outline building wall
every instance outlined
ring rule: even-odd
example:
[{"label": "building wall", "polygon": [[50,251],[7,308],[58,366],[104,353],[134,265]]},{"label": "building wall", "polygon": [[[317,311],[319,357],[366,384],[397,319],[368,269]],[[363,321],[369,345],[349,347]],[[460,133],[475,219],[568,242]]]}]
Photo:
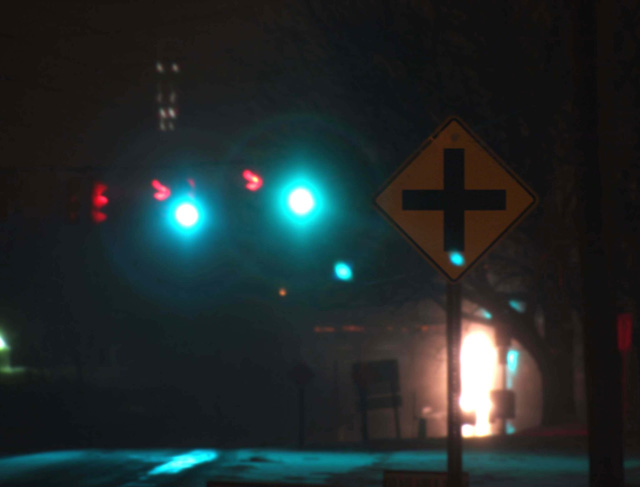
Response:
[{"label": "building wall", "polygon": [[[441,437],[446,435],[446,341],[445,326],[441,324],[428,326],[346,327],[356,331],[346,331],[341,327],[332,327],[332,332],[323,331],[309,336],[303,346],[302,355],[317,376],[307,389],[308,435],[309,441],[340,441],[353,442],[361,440],[361,418],[358,406],[356,389],[352,379],[352,365],[357,362],[393,359],[398,360],[402,403],[399,412],[400,427],[402,438],[416,438],[418,433],[418,418],[427,407],[427,437]],[[516,392],[516,418],[512,423],[516,431],[538,425],[541,418],[541,381],[537,367],[528,353],[515,342],[513,348],[519,352],[518,369],[513,379],[513,387]],[[369,433],[370,439],[390,439],[396,436],[393,409],[370,410],[368,414]],[[479,326],[492,336],[493,328]],[[467,323],[463,330],[470,329]],[[497,423],[493,426],[497,433]]]}]

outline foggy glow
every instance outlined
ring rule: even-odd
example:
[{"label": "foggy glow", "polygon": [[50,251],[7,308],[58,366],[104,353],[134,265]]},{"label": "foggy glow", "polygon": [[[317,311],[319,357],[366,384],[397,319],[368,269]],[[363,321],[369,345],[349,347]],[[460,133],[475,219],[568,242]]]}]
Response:
[{"label": "foggy glow", "polygon": [[176,209],[175,216],[179,224],[185,227],[190,227],[196,224],[199,218],[198,212],[194,205],[190,203],[183,203]]},{"label": "foggy glow", "polygon": [[0,350],[5,350],[9,348],[5,341],[1,336],[0,338]]},{"label": "foggy glow", "polygon": [[466,412],[476,411],[476,425],[465,425],[462,430],[463,436],[486,436],[491,434],[491,425],[489,421],[489,415],[492,405],[490,399],[490,391],[492,390],[496,367],[497,353],[491,338],[485,332],[473,332],[464,337],[461,353],[461,369],[462,389],[460,404],[461,409]]},{"label": "foggy glow", "polygon": [[287,294],[287,290],[284,288],[280,288],[279,290],[279,294],[281,297],[285,297]]},{"label": "foggy glow", "polygon": [[309,190],[305,188],[297,188],[291,192],[288,198],[288,204],[291,210],[298,215],[302,216],[307,214],[314,208],[315,204],[314,198]]},{"label": "foggy glow", "polygon": [[214,451],[199,450],[195,450],[186,454],[174,456],[169,462],[158,466],[149,472],[149,475],[168,474],[175,474],[187,469],[191,468],[199,464],[209,462],[214,460],[218,457],[218,453]]}]

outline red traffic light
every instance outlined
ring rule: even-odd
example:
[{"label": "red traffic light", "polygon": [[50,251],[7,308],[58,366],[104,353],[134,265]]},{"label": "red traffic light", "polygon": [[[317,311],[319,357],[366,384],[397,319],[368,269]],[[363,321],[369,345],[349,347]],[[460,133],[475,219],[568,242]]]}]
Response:
[{"label": "red traffic light", "polygon": [[163,201],[169,198],[171,194],[171,192],[169,188],[163,185],[157,180],[152,180],[152,187],[157,191],[154,194],[154,198],[159,201]]},{"label": "red traffic light", "polygon": [[245,187],[251,191],[257,191],[262,186],[263,182],[262,178],[258,175],[254,173],[249,170],[245,170],[243,173],[243,177],[248,181],[245,186]]},{"label": "red traffic light", "polygon": [[107,216],[102,210],[109,202],[108,198],[103,194],[108,188],[106,184],[99,182],[94,182],[92,192],[92,211],[91,213],[92,219],[95,223],[99,223],[104,222],[107,218]]}]

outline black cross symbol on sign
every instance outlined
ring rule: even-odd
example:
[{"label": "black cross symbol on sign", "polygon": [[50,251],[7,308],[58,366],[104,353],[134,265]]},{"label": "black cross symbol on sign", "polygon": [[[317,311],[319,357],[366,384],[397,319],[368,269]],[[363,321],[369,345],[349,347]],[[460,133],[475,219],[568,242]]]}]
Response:
[{"label": "black cross symbol on sign", "polygon": [[465,230],[465,211],[474,210],[506,210],[506,190],[464,190],[464,149],[457,149],[445,148],[444,153],[444,190],[402,190],[402,210],[444,211],[444,251],[464,251]]}]

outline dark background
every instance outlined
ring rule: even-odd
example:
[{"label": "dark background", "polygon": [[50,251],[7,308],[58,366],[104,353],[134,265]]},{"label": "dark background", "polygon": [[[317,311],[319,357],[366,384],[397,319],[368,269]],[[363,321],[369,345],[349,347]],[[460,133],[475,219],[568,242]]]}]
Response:
[{"label": "dark background", "polygon": [[[547,333],[535,357],[568,355],[565,369],[573,363],[571,312],[580,312],[576,217],[576,180],[580,167],[571,65],[577,55],[571,39],[571,11],[561,2],[380,1],[324,2],[261,2],[20,2],[0,22],[3,64],[0,70],[0,178],[2,187],[0,327],[12,349],[12,363],[40,371],[28,384],[6,391],[5,427],[12,447],[39,444],[137,444],[199,441],[295,442],[295,388],[287,374],[324,313],[398,306],[428,297],[442,303],[444,280],[372,209],[372,196],[392,173],[448,115],[460,115],[541,197],[541,205],[469,281],[470,299],[503,309],[510,296],[527,297],[531,309],[543,308],[548,323],[561,323],[564,334]],[[607,70],[616,87],[606,103],[615,114],[613,162],[618,188],[616,302],[621,311],[632,309],[638,294],[636,192],[638,176],[637,7],[621,1],[615,8],[615,47]],[[207,209],[207,228],[188,240],[167,225],[149,182],[156,177],[179,192],[188,177],[195,179],[197,194]],[[304,174],[322,188],[326,216],[309,226],[290,225],[277,206],[279,188],[295,174]],[[94,178],[109,184],[108,220],[99,226],[89,222],[87,206],[81,223],[67,222],[67,183],[78,178],[87,189]],[[174,133],[157,129],[155,62],[160,58],[180,64],[177,83],[179,114]],[[356,278],[349,284],[332,279],[332,265],[339,258],[352,262]],[[244,190],[243,169],[253,168],[265,178],[264,188],[255,194]],[[573,406],[560,403],[544,419],[557,422],[571,416]],[[110,368],[109,386],[98,386],[93,378],[102,367]],[[284,300],[276,293],[283,285],[289,292]]]}]

